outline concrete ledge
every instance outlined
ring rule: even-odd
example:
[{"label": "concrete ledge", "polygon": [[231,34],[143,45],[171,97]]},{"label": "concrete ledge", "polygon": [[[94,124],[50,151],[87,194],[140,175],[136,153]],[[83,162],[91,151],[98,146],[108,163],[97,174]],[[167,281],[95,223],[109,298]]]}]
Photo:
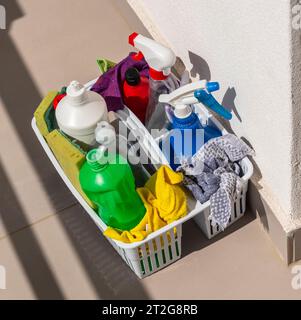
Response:
[{"label": "concrete ledge", "polygon": [[271,207],[258,189],[255,182],[251,181],[249,185],[248,198],[248,205],[251,210],[255,213],[260,222],[263,229],[269,236],[282,259],[288,264],[290,264],[301,259],[301,230],[299,229],[287,232],[277,218]]},{"label": "concrete ledge", "polygon": [[300,260],[301,260],[301,229],[299,229],[295,231],[293,238],[293,254],[294,254],[293,258],[293,262]]}]

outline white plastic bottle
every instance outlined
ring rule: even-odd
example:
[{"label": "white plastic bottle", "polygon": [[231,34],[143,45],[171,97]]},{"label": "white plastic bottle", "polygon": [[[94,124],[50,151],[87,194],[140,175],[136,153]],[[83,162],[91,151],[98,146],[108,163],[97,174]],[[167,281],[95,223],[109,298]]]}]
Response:
[{"label": "white plastic bottle", "polygon": [[67,94],[59,103],[55,112],[57,122],[60,129],[69,136],[79,141],[91,146],[95,144],[95,130],[99,121],[107,121],[107,106],[105,101],[102,96],[95,92],[87,90],[84,86],[77,81],[72,81],[67,89]]}]

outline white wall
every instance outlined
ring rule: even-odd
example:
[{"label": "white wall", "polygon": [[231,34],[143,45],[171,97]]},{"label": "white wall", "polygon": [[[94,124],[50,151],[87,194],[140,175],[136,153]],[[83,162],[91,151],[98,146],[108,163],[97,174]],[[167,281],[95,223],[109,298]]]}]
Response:
[{"label": "white wall", "polygon": [[297,121],[293,120],[291,56],[291,9],[290,0],[165,0],[129,0],[130,4],[143,21],[153,36],[158,39],[160,34],[170,45],[178,56],[182,58],[188,68],[192,69],[192,59],[198,63],[197,55],[204,59],[202,63],[201,77],[206,77],[210,68],[211,80],[220,81],[222,89],[216,95],[221,102],[228,89],[228,98],[224,101],[227,106],[231,108],[231,87],[236,91],[234,117],[230,124],[236,134],[246,138],[256,151],[255,160],[262,176],[262,183],[268,186],[271,191],[273,201],[278,203],[289,221],[299,216],[299,207],[296,203],[296,194],[292,186],[298,184],[291,163],[294,157],[295,145],[293,134]]}]

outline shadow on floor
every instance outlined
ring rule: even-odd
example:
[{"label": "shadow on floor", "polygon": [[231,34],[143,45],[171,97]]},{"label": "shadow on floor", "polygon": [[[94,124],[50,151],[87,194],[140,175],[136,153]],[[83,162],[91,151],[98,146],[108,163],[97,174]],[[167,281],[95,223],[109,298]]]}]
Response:
[{"label": "shadow on floor", "polygon": [[257,217],[249,212],[247,212],[244,216],[230,226],[223,232],[222,232],[210,240],[205,237],[201,230],[193,220],[189,221],[183,225],[182,248],[182,253],[183,257],[188,255],[195,251],[198,251],[213,244],[214,243],[223,239],[240,229],[251,222]]},{"label": "shadow on floor", "polygon": [[76,205],[72,210],[61,215],[61,220],[67,231],[70,237],[71,241],[77,244],[78,253],[82,258],[82,262],[91,279],[96,287],[102,299],[148,299],[147,295],[140,283],[137,277],[124,261],[114,249],[84,210],[80,205]]},{"label": "shadow on floor", "polygon": [[[23,16],[22,12],[16,1],[12,0],[2,1],[2,3],[7,9],[7,24],[8,30],[0,33],[1,48],[0,53],[1,68],[0,79],[0,95],[11,122],[30,159],[43,187],[51,202],[55,211],[58,212],[77,203],[57,174],[44,153],[32,131],[30,124],[34,111],[42,99],[41,95],[19,53],[9,33],[13,20]],[[76,217],[59,214],[58,216],[80,260],[85,267],[88,276],[97,293],[99,298],[130,298],[135,295],[142,299],[146,299],[147,295],[140,283],[105,239],[100,236],[98,231],[86,215],[81,211]],[[18,241],[16,235],[8,236],[34,290],[36,297],[40,299],[60,299],[64,298],[57,282],[49,267],[39,244],[32,231],[28,228],[26,241]],[[30,225],[9,183],[6,173],[1,170],[0,183],[6,186],[6,195],[1,204],[1,210],[7,208],[0,215],[7,232],[12,232],[12,221],[16,221],[24,227]],[[61,205],[62,200],[69,197],[69,201],[64,201],[65,205]],[[95,262],[90,263],[89,259]]]},{"label": "shadow on floor", "polygon": [[[33,232],[28,229],[28,232],[24,233],[26,237],[11,236],[9,239],[15,252],[18,256],[19,259],[28,278],[30,284],[37,298],[44,299],[63,299],[64,297],[62,292],[47,262],[47,259],[44,255],[38,241]],[[2,219],[6,228],[8,228],[15,223],[15,220],[21,221],[23,225],[29,225],[29,221],[27,220],[26,215],[23,211],[18,199],[12,188],[1,163],[0,164],[0,182],[3,187],[4,185],[4,192],[0,192],[0,197],[1,209],[0,211]],[[9,214],[4,215],[4,211]]]}]

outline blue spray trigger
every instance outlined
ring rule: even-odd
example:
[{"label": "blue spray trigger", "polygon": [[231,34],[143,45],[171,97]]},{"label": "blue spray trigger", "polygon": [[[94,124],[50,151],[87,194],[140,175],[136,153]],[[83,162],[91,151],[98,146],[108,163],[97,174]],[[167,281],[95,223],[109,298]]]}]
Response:
[{"label": "blue spray trigger", "polygon": [[218,82],[208,82],[206,86],[208,92],[212,92],[217,91],[220,89],[220,86]]},{"label": "blue spray trigger", "polygon": [[199,89],[194,91],[194,95],[197,100],[202,103],[207,107],[212,110],[219,115],[227,120],[231,120],[232,118],[232,114],[221,105],[216,100],[212,95],[213,94],[208,93],[204,90],[203,89]]}]

